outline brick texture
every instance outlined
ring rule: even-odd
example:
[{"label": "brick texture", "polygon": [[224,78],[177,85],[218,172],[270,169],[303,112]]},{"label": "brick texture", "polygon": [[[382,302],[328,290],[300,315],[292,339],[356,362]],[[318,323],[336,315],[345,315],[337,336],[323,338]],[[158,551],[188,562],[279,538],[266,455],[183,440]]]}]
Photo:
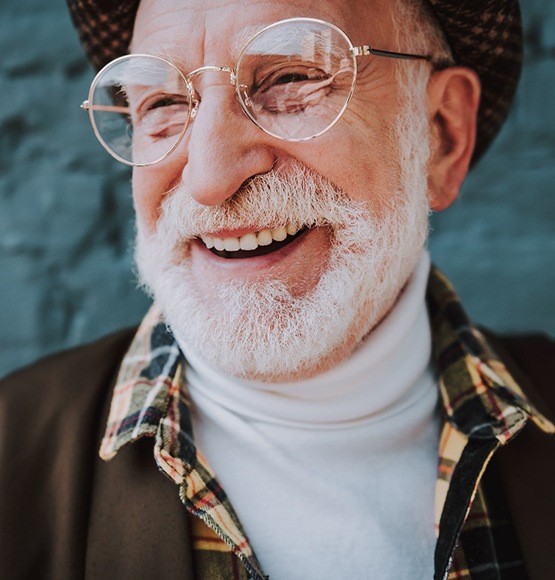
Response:
[{"label": "brick texture", "polygon": [[[48,352],[96,338],[114,329],[138,322],[149,301],[136,289],[132,265],[133,222],[129,171],[105,155],[93,136],[86,116],[79,108],[92,77],[72,29],[63,0],[1,0],[0,11],[0,225],[0,375]],[[555,4],[549,0],[527,0],[524,7],[527,48],[524,76],[513,112],[497,142],[468,179],[462,196],[451,209],[434,217],[430,244],[434,260],[453,279],[474,319],[503,331],[543,330],[555,334],[555,121]]]}]

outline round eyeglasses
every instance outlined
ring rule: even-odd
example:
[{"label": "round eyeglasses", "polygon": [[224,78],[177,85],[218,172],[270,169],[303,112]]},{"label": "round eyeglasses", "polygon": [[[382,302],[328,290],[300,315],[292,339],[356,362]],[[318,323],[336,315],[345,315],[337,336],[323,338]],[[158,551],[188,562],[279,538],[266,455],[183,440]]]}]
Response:
[{"label": "round eyeglasses", "polygon": [[274,23],[257,32],[240,51],[236,67],[204,66],[185,74],[163,57],[141,54],[131,54],[115,59],[98,72],[91,85],[88,98],[81,106],[88,112],[93,129],[101,144],[117,160],[132,166],[147,166],[162,161],[177,148],[201,103],[201,98],[192,85],[192,79],[203,72],[221,72],[229,74],[242,110],[261,129],[271,136],[288,141],[305,141],[322,135],[337,123],[346,109],[355,89],[357,70],[357,57],[371,55],[395,58],[432,60],[429,56],[378,50],[365,45],[355,47],[343,31],[331,23],[311,18],[293,18]]}]

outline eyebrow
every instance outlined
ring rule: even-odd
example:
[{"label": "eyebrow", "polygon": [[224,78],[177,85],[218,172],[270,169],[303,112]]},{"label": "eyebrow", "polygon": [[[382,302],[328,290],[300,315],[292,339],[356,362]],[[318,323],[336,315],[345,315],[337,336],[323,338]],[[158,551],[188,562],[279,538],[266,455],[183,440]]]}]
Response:
[{"label": "eyebrow", "polygon": [[236,36],[231,44],[231,52],[232,58],[236,61],[240,53],[245,46],[248,41],[258,32],[265,28],[268,24],[263,25],[259,24],[252,24],[244,27],[240,33]]},{"label": "eyebrow", "polygon": [[186,70],[186,69],[189,64],[185,59],[180,56],[181,52],[178,46],[174,44],[162,44],[156,49],[149,52],[150,55],[159,57],[164,59],[170,62],[176,66],[182,71]]},{"label": "eyebrow", "polygon": [[[162,44],[156,49],[149,52],[152,56],[157,56],[169,61],[185,73],[189,72],[195,68],[191,63],[191,59],[184,55],[180,46],[174,43]],[[240,53],[250,39],[267,25],[255,24],[244,26],[241,32],[237,34],[231,42],[229,52],[231,64],[235,67]],[[213,63],[211,62],[206,65],[226,66],[230,63]]]}]

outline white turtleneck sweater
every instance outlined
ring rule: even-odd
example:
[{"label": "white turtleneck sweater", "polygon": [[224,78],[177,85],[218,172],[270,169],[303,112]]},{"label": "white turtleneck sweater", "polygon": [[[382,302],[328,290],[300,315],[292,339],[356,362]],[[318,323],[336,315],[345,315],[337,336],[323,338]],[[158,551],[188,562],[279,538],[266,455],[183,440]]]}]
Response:
[{"label": "white turtleneck sweater", "polygon": [[337,367],[310,380],[280,384],[241,380],[218,373],[181,344],[187,359],[186,378],[189,384],[193,411],[193,429],[196,442],[215,471],[239,517],[264,570],[274,580],[380,579],[424,579],[433,577],[434,528],[433,511],[440,420],[436,412],[437,389],[430,367],[431,336],[424,298],[430,263],[428,255],[424,253],[416,270],[392,311],[347,360]]}]

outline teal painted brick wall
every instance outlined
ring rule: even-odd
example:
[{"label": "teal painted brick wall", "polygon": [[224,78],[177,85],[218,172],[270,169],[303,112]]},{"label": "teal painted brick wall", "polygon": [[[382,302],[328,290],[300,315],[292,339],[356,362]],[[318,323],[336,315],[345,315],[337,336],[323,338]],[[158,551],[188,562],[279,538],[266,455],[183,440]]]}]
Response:
[{"label": "teal painted brick wall", "polygon": [[[49,352],[95,338],[121,326],[138,322],[149,301],[135,288],[131,248],[133,229],[129,171],[106,156],[92,135],[86,116],[78,105],[85,98],[92,75],[79,46],[62,0],[1,0],[0,15],[0,375]],[[447,212],[434,216],[430,246],[435,262],[452,278],[475,320],[504,331],[545,330],[555,335],[555,106],[555,4],[549,0],[527,0],[524,11],[527,47],[524,77],[512,114],[497,142],[468,180],[461,197]]]}]

